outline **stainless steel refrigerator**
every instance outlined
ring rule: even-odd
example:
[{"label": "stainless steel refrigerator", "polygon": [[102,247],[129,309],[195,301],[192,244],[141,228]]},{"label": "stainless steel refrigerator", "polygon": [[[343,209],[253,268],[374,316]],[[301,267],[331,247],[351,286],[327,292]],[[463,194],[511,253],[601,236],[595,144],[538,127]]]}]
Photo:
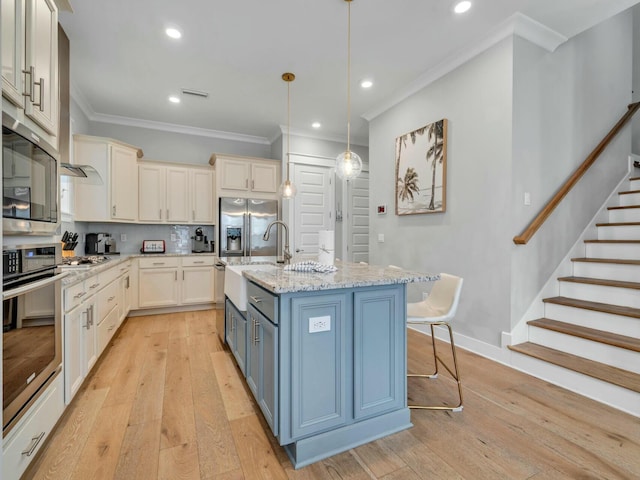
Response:
[{"label": "stainless steel refrigerator", "polygon": [[269,241],[264,241],[263,236],[269,223],[278,219],[278,200],[268,200],[221,197],[219,207],[219,256],[277,256],[277,241],[279,233],[275,227],[272,229]]}]

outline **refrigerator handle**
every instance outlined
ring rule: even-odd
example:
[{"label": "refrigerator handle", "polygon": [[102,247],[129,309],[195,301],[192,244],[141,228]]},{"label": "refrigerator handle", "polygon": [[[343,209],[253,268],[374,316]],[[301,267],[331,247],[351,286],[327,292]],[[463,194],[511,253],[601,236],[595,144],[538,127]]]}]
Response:
[{"label": "refrigerator handle", "polygon": [[252,224],[252,216],[250,212],[248,215],[248,220],[247,224],[248,228],[247,227],[248,234],[247,238],[248,240],[247,244],[248,256],[252,256],[252,230],[251,232]]}]

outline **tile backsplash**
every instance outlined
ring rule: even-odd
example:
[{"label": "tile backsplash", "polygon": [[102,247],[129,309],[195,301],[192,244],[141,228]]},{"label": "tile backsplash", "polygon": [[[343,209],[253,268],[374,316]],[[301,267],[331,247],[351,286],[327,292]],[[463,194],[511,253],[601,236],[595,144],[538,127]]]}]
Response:
[{"label": "tile backsplash", "polygon": [[[192,241],[196,228],[200,227],[209,242],[214,242],[215,227],[211,225],[149,225],[114,223],[75,222],[74,228],[85,233],[110,233],[115,242],[117,251],[124,254],[130,254],[139,253],[143,240],[164,240],[167,253],[191,253],[192,247]],[[84,235],[81,235],[82,242],[75,250],[76,255],[84,255]],[[122,238],[127,238],[123,242]]]}]

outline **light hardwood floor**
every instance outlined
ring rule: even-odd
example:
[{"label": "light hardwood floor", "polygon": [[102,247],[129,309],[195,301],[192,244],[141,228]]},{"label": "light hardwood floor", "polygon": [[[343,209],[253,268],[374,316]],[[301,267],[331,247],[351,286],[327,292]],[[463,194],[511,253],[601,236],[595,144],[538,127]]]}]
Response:
[{"label": "light hardwood floor", "polygon": [[[69,479],[218,479],[222,480],[287,479],[380,479],[391,480],[436,479],[640,479],[640,420],[478,356],[459,350],[465,402],[464,412],[411,411],[414,427],[295,471],[282,448],[276,445],[229,352],[223,349],[215,332],[215,311],[211,311],[129,318],[62,418],[56,430],[25,478],[58,480]],[[455,383],[444,373],[437,380],[409,379],[409,398],[434,402],[455,401]],[[425,335],[409,332],[409,371],[416,372],[423,363],[431,367]]]}]

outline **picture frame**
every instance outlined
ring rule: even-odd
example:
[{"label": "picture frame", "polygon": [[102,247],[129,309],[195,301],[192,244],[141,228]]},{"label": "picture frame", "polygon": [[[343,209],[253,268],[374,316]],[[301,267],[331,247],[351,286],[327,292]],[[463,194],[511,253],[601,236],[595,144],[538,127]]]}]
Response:
[{"label": "picture frame", "polygon": [[442,213],[446,211],[446,179],[447,157],[447,135],[448,123],[447,119],[442,119],[410,132],[396,138],[395,147],[396,164],[395,169],[395,204],[396,216],[432,213]]}]

